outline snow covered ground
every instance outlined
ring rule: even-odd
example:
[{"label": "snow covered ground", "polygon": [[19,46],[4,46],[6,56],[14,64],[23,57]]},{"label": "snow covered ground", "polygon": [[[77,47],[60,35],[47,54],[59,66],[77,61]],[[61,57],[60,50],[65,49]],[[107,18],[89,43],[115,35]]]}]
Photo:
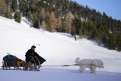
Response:
[{"label": "snow covered ground", "polygon": [[[37,30],[39,29],[30,28],[25,18],[22,18],[22,22],[21,24],[17,23],[14,21],[0,16],[0,67],[2,64],[2,58],[8,53],[12,54],[24,60],[26,51],[33,45],[36,45],[36,52],[46,59],[47,60],[43,65],[39,72],[27,71],[19,70],[21,71],[15,70],[2,70],[2,67],[0,70],[0,81],[9,81],[7,80],[13,81],[11,80],[18,81],[41,81],[39,80],[46,81],[77,81],[81,80],[88,81],[121,81],[121,52],[118,52],[114,50],[109,50],[105,48],[98,46],[93,42],[86,39],[77,39],[79,40],[75,41],[70,34],[64,33],[51,33],[46,31],[42,32],[44,31],[41,29]],[[80,57],[80,59],[101,59],[104,63],[104,68],[102,69],[97,69],[96,71],[96,75],[92,74],[90,74],[88,69],[80,74],[76,72],[80,68],[77,66],[71,66],[62,68],[61,66],[53,67],[46,67],[46,65],[53,65],[53,66],[57,65],[70,64],[74,64],[75,62],[76,57]]]},{"label": "snow covered ground", "polygon": [[97,74],[96,75],[90,74],[89,75],[88,71],[86,71],[81,74],[77,73],[77,70],[60,69],[45,68],[42,68],[41,71],[37,72],[39,71],[26,71],[20,70],[22,71],[12,70],[0,70],[0,81],[9,81],[7,80],[12,81],[121,81],[121,73],[117,73],[105,72],[97,72]]}]

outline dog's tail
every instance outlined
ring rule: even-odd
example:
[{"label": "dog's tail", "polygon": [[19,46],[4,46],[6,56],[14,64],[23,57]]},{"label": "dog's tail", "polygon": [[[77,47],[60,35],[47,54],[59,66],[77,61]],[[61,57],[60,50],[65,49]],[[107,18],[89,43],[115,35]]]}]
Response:
[{"label": "dog's tail", "polygon": [[78,56],[75,60],[75,64],[76,62],[78,65],[80,58]]}]

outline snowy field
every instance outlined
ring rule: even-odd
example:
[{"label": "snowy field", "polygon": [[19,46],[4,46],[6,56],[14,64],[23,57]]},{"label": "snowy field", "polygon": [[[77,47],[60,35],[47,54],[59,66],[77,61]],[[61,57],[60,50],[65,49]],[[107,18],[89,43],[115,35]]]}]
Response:
[{"label": "snowy field", "polygon": [[[2,58],[8,53],[9,53],[18,57],[24,60],[26,51],[31,48],[32,45],[34,45],[38,48],[36,48],[36,52],[47,60],[42,66],[44,66],[39,70],[41,71],[27,71],[19,70],[21,71],[15,70],[4,70],[0,69],[0,81],[26,81],[74,81],[78,81],[82,80],[87,81],[121,81],[121,52],[118,52],[114,50],[109,50],[105,48],[98,46],[93,42],[86,39],[79,39],[78,37],[77,41],[75,41],[70,34],[64,33],[52,33],[45,31],[41,29],[38,30],[30,27],[27,22],[25,18],[22,18],[22,22],[21,24],[17,23],[14,21],[0,16],[0,67],[2,64]],[[62,68],[61,66],[53,67],[48,67],[45,65],[53,65],[51,66],[59,65],[70,64],[68,65],[75,64],[75,61],[76,57],[80,57],[80,59],[101,59],[104,63],[104,68],[100,69],[96,68],[96,75],[90,73],[89,69],[85,69],[87,70],[81,73],[82,74],[76,73],[79,68],[78,66],[71,66]]]},{"label": "snowy field", "polygon": [[41,71],[37,72],[39,71],[26,71],[20,70],[22,71],[12,70],[0,70],[0,81],[9,81],[7,80],[12,81],[121,81],[121,73],[117,73],[105,72],[97,72],[97,74],[96,75],[92,74],[88,74],[90,73],[87,71],[86,71],[81,74],[77,73],[77,70],[60,69],[44,68],[42,68]]}]

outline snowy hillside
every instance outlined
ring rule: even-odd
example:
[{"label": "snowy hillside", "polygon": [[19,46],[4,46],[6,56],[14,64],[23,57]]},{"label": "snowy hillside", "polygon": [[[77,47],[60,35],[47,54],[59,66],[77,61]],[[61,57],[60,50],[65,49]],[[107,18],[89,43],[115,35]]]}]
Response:
[{"label": "snowy hillside", "polygon": [[[70,34],[64,33],[52,33],[45,31],[43,33],[43,30],[39,29],[30,28],[30,27],[26,21],[26,19],[22,18],[22,22],[21,24],[17,23],[14,21],[0,16],[0,67],[2,64],[2,58],[8,53],[15,55],[20,58],[24,60],[26,51],[33,45],[36,45],[36,53],[37,51],[39,55],[43,57],[47,60],[43,65],[43,66],[40,72],[32,72],[26,71],[28,72],[18,71],[2,71],[4,70],[0,69],[0,76],[5,77],[3,78],[0,78],[0,81],[7,81],[7,78],[5,78],[7,76],[9,77],[10,73],[12,73],[11,77],[17,76],[17,78],[15,79],[10,79],[19,81],[18,79],[26,76],[23,75],[27,75],[30,74],[30,78],[28,79],[23,78],[22,81],[33,81],[32,78],[33,75],[37,75],[35,76],[34,77],[34,81],[39,81],[43,77],[42,81],[77,81],[82,79],[86,81],[87,80],[91,80],[86,78],[86,76],[91,77],[93,79],[90,81],[99,81],[98,79],[98,78],[102,78],[100,81],[107,81],[105,80],[114,81],[120,81],[121,79],[121,52],[118,52],[114,50],[109,50],[105,48],[97,46],[95,43],[86,39],[78,39],[76,42],[74,39]],[[97,74],[95,77],[92,73],[92,76],[89,72],[88,69],[82,73],[84,75],[78,74],[77,75],[77,70],[80,68],[77,66],[73,66],[62,68],[61,66],[55,67],[47,67],[44,65],[57,65],[70,64],[74,64],[75,62],[76,57],[80,57],[80,59],[101,59],[104,63],[104,68],[102,69],[97,69]],[[108,75],[111,78],[107,78]],[[6,72],[7,73],[9,74],[6,75]],[[19,76],[22,75],[24,76]],[[67,76],[68,78],[65,77]],[[45,78],[48,77],[50,78]],[[61,74],[61,78],[60,76]]]}]

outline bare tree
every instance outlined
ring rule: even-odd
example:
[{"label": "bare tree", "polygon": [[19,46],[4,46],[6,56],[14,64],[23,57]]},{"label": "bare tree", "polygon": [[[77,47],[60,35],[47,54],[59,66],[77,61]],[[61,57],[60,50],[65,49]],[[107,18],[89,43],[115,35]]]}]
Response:
[{"label": "bare tree", "polygon": [[40,13],[40,18],[43,20],[45,20],[46,17],[45,10],[43,7]]},{"label": "bare tree", "polygon": [[4,14],[5,13],[7,9],[7,5],[5,4],[5,0],[0,0],[0,15]]},{"label": "bare tree", "polygon": [[57,18],[56,20],[55,15],[53,11],[52,11],[50,15],[50,19],[52,27],[52,31],[55,32],[56,32],[57,24]]},{"label": "bare tree", "polygon": [[72,25],[72,20],[74,17],[70,11],[67,13],[66,20],[66,31],[69,33],[71,33]]},{"label": "bare tree", "polygon": [[61,32],[62,30],[62,25],[61,16],[59,16],[57,22],[58,27],[58,31]]},{"label": "bare tree", "polygon": [[46,24],[44,20],[42,22],[42,27],[43,31],[46,30]]}]

